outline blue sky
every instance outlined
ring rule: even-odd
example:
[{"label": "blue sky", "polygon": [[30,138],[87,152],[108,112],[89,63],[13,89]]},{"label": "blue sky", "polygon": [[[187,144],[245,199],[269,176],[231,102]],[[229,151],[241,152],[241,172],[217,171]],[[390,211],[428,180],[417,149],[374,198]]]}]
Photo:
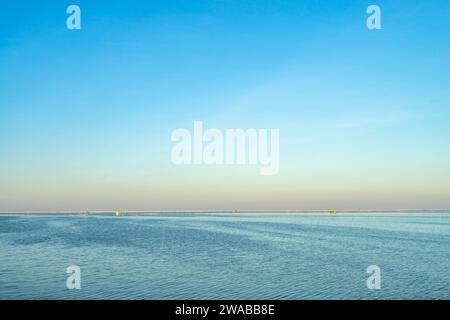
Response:
[{"label": "blue sky", "polygon": [[[450,36],[450,1],[423,1],[233,1],[32,1],[19,1],[0,4],[0,210],[131,209],[278,208],[282,209],[357,208],[450,208],[450,203]],[[202,120],[208,128],[280,128],[280,173],[274,176],[260,176],[256,167],[175,166],[170,162],[171,132],[178,127],[192,128],[193,120]],[[71,31],[66,28],[66,7],[72,4],[80,5],[82,13],[82,29]],[[366,7],[371,4],[379,4],[382,14],[382,30],[366,29]]]}]

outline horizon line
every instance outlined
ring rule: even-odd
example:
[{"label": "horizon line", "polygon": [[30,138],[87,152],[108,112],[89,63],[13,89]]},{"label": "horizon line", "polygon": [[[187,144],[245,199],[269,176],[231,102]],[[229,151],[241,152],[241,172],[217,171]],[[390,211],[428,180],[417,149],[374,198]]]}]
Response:
[{"label": "horizon line", "polygon": [[313,209],[309,210],[305,209],[248,209],[211,209],[173,210],[117,210],[119,209],[111,210],[32,210],[10,211],[0,211],[0,214],[63,214],[113,214],[117,213],[124,214],[162,213],[307,213],[312,212],[310,213],[349,212],[425,212],[423,211],[439,212],[450,211],[450,208],[434,209],[372,209],[338,209],[332,208],[330,209]]}]

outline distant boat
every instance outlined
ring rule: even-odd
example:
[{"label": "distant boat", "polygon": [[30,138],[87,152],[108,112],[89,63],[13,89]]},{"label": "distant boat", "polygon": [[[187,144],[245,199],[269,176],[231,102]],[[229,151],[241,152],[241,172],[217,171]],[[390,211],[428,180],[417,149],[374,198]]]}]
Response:
[{"label": "distant boat", "polygon": [[121,212],[119,211],[115,211],[115,214],[117,217],[121,215]]},{"label": "distant boat", "polygon": [[333,209],[328,212],[331,214],[336,214],[337,210],[336,212],[336,209]]}]

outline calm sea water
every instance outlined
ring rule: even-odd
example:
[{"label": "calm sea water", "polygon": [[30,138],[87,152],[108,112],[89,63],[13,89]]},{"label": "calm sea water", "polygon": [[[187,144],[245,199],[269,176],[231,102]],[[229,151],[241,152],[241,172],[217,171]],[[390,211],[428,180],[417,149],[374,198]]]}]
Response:
[{"label": "calm sea water", "polygon": [[[116,217],[112,216],[32,216],[0,215],[0,299],[450,299],[450,213],[423,213],[403,214],[389,213],[372,213],[327,215],[319,214],[152,214]],[[366,268],[370,265],[378,265],[381,269],[382,290],[369,290],[366,286],[367,275]],[[66,289],[66,268],[73,264],[81,267],[81,290]]]}]

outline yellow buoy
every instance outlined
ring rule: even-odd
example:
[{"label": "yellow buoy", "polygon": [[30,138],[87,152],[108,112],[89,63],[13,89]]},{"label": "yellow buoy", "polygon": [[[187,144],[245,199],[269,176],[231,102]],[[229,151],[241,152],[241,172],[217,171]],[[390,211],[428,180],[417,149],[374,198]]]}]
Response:
[{"label": "yellow buoy", "polygon": [[337,210],[336,212],[336,209],[333,209],[328,212],[331,214],[336,214]]}]

